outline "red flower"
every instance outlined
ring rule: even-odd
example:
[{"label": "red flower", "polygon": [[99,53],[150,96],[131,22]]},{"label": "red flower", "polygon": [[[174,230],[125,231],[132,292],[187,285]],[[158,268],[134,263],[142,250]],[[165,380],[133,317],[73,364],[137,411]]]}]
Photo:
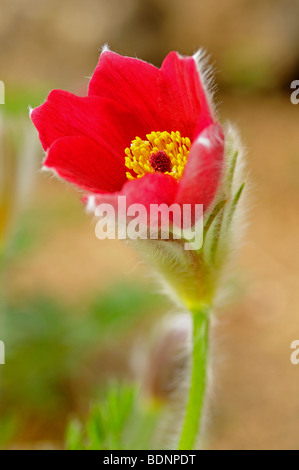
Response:
[{"label": "red flower", "polygon": [[44,104],[32,111],[31,118],[38,131],[43,146],[47,153],[44,166],[56,171],[59,176],[89,192],[97,194],[96,201],[112,200],[119,194],[127,196],[127,204],[140,203],[147,205],[153,203],[203,204],[205,209],[212,202],[218,187],[223,167],[224,139],[221,127],[214,121],[207,91],[195,57],[182,57],[173,51],[166,57],[160,69],[140,60],[121,56],[106,49],[100,56],[99,63],[90,82],[88,96],[79,97],[64,91],[53,90]]}]

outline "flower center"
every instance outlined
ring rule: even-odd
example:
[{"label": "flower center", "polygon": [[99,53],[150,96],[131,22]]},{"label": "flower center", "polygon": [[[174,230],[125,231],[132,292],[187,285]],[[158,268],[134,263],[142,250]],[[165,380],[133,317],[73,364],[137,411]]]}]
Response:
[{"label": "flower center", "polygon": [[158,152],[151,154],[150,159],[149,157],[149,162],[151,166],[154,170],[156,172],[160,172],[164,173],[167,172],[171,172],[172,168],[172,166],[171,161],[169,157],[165,152],[166,151],[158,151]]},{"label": "flower center", "polygon": [[125,174],[129,180],[143,177],[145,174],[158,172],[171,175],[179,181],[182,177],[190,150],[191,144],[189,137],[182,137],[179,131],[169,133],[165,131],[162,132],[152,132],[146,135],[148,140],[143,140],[139,137],[132,141],[130,148],[125,148],[125,164],[129,171]]}]

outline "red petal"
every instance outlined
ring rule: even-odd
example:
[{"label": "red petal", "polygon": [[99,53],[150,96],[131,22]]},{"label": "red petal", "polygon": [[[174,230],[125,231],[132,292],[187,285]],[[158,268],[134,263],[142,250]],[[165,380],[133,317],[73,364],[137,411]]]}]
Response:
[{"label": "red petal", "polygon": [[104,51],[101,55],[99,61],[89,85],[89,96],[94,95],[113,99],[121,103],[133,112],[138,113],[147,124],[148,128],[147,132],[162,130],[166,129],[166,124],[159,112],[158,93],[159,69],[150,64],[140,60],[128,57],[125,57],[110,51]]},{"label": "red petal", "polygon": [[203,204],[205,210],[214,199],[220,180],[223,168],[224,146],[224,137],[222,129],[219,124],[214,124],[203,131],[192,145],[184,173],[183,177],[180,183],[176,201],[181,204]]},{"label": "red petal", "polygon": [[187,136],[191,139],[194,137],[197,125],[200,131],[206,126],[213,122],[194,58],[190,57],[181,57],[175,52],[170,53],[164,61],[160,69],[140,60],[121,56],[111,51],[106,51],[101,54],[99,63],[90,82],[89,95],[95,95],[117,100],[133,112],[137,113],[146,123],[148,127],[147,132],[165,130],[169,132],[179,130],[183,136]]},{"label": "red petal", "polygon": [[138,203],[143,205],[149,209],[150,204],[160,204],[164,203],[168,205],[172,204],[174,202],[175,196],[179,186],[177,181],[171,176],[159,173],[154,174],[146,174],[145,176],[134,181],[129,181],[123,186],[121,194],[126,196],[128,204]]},{"label": "red petal", "polygon": [[[183,136],[187,136],[192,140],[195,136],[195,132],[200,132],[206,127],[213,123],[213,121],[204,88],[195,61],[193,57],[183,57],[175,52],[171,52],[165,59],[161,67],[161,72],[165,89],[165,93],[169,95],[168,109],[167,113],[172,114],[171,119],[175,118],[178,122],[175,130],[180,130]],[[181,128],[183,122],[184,129]]]},{"label": "red petal", "polygon": [[109,154],[102,148],[89,138],[82,136],[73,136],[69,137],[64,137],[57,140],[50,147],[44,166],[55,170],[59,176],[72,183],[88,191],[95,192],[105,191],[112,192],[116,191],[121,188],[126,178],[124,173],[120,165],[112,165]]},{"label": "red petal", "polygon": [[80,97],[64,91],[56,90],[50,93],[46,102],[42,105],[32,111],[31,118],[39,133],[41,141],[45,150],[56,140],[62,137],[67,136],[83,135],[95,141],[113,157],[117,160],[124,161],[124,149],[128,146],[138,133],[145,135],[146,130],[143,124],[142,117],[134,115],[127,109],[120,104],[106,98],[93,97]]},{"label": "red petal", "polygon": [[[174,202],[179,185],[177,181],[172,177],[168,175],[157,173],[155,174],[148,174],[141,178],[133,181],[127,181],[124,185],[121,191],[113,194],[100,194],[87,196],[83,199],[85,203],[90,205],[90,209],[94,211],[97,205],[104,203],[108,203],[113,205],[117,210],[118,204],[118,196],[126,196],[126,207],[133,204],[141,204],[147,211],[148,216],[150,213],[150,204],[157,204],[159,205],[164,203],[168,206]],[[149,218],[146,222],[149,223]]]}]

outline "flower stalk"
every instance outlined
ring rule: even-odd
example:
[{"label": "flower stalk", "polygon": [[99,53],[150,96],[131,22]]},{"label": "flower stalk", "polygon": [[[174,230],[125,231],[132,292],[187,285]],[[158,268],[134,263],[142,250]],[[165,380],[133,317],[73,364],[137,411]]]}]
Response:
[{"label": "flower stalk", "polygon": [[184,421],[179,443],[178,450],[191,450],[194,448],[202,420],[203,408],[204,408],[207,380],[209,341],[209,310],[206,306],[200,309],[197,309],[192,312],[193,321],[192,348],[192,353],[191,376],[189,393]]}]

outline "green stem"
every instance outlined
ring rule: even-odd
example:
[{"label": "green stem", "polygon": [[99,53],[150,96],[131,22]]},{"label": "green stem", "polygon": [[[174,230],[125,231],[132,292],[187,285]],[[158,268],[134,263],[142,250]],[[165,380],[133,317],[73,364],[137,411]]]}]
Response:
[{"label": "green stem", "polygon": [[193,450],[200,427],[204,403],[207,378],[208,346],[209,340],[209,320],[208,309],[203,309],[192,312],[193,322],[193,347],[192,358],[191,381],[185,417],[179,444],[178,450]]}]

